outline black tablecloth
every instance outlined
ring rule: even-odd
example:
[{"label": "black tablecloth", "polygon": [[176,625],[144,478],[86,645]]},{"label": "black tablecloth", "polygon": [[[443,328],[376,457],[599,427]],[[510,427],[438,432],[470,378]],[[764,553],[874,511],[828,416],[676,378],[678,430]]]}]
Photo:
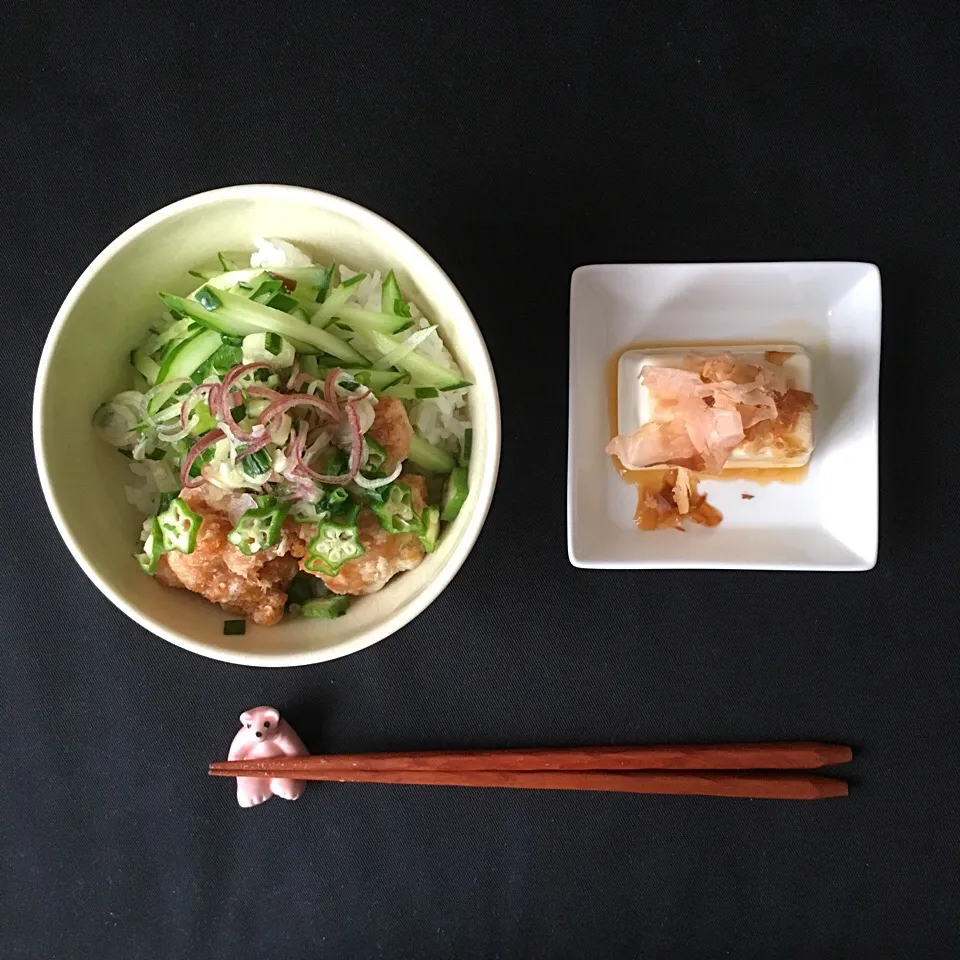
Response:
[{"label": "black tablecloth", "polygon": [[[3,372],[2,655],[0,662],[0,954],[6,957],[504,957],[945,957],[958,955],[957,560],[958,145],[957,23],[928,5],[879,3],[435,4],[163,5],[86,5],[45,2],[9,6],[0,39]],[[440,260],[477,315],[500,378],[504,442],[499,488],[484,532],[459,576],[426,613],[390,639],[345,660],[296,670],[251,670],[204,660],[157,640],[126,619],[90,585],[65,550],[43,503],[29,449],[29,405],[36,363],[53,314],[77,275],[116,234],[157,207],[206,188],[245,181],[306,184],[349,197],[397,222]],[[568,285],[572,268],[590,261],[852,259],[878,262],[884,282],[881,550],[876,570],[856,575],[575,571],[565,557],[565,491]],[[856,745],[851,798],[814,804],[338,785],[311,788],[302,800],[239,811],[228,783],[204,776],[205,762],[224,754],[241,709],[264,701],[282,708],[314,749],[355,750],[815,738]]]}]

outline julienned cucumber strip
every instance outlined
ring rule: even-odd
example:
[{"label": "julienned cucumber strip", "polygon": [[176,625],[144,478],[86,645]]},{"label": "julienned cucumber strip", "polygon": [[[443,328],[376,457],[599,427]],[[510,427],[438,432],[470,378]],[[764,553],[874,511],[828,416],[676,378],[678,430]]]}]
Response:
[{"label": "julienned cucumber strip", "polygon": [[300,357],[301,371],[308,376],[314,379],[318,379],[321,375],[320,369],[316,357],[311,355],[305,355]]},{"label": "julienned cucumber strip", "polygon": [[[409,378],[405,374],[390,370],[351,369],[343,371],[356,381],[372,390],[378,396],[389,388]],[[320,375],[326,377],[329,373],[330,369],[320,368]]]},{"label": "julienned cucumber strip", "polygon": [[[341,369],[340,381],[352,380],[368,388],[374,393],[379,396],[389,387],[409,379],[407,375],[395,370],[375,370],[359,368],[345,365]],[[325,379],[330,373],[333,368],[318,364],[316,378]]]},{"label": "julienned cucumber strip", "polygon": [[393,314],[410,319],[411,315],[410,306],[402,298],[402,294],[395,274],[392,269],[383,280],[381,290],[381,312],[389,314]]},{"label": "julienned cucumber strip", "polygon": [[465,468],[469,464],[472,453],[472,446],[473,428],[466,428],[464,434],[459,460],[459,465]]},{"label": "julienned cucumber strip", "polygon": [[366,275],[362,273],[341,282],[340,285],[328,292],[325,299],[311,315],[312,324],[323,327],[330,323],[338,313],[338,309],[344,306],[347,300],[355,291]]},{"label": "julienned cucumber strip", "polygon": [[162,383],[170,379],[189,377],[212,356],[220,348],[222,340],[219,332],[212,330],[205,330],[177,345],[167,356],[159,369],[156,382]]},{"label": "julienned cucumber strip", "polygon": [[251,284],[258,277],[262,276],[266,278],[265,272],[258,268],[247,268],[225,272],[219,271],[209,276],[205,276],[211,271],[200,270],[191,271],[191,275],[206,278],[206,285],[219,289],[228,290],[238,283],[244,283]]},{"label": "julienned cucumber strip", "polygon": [[344,306],[337,309],[334,319],[338,324],[344,324],[357,330],[376,330],[386,333],[396,333],[408,328],[414,324],[412,320],[399,315],[364,310],[354,307]]},{"label": "julienned cucumber strip", "polygon": [[451,471],[445,487],[441,509],[441,516],[444,521],[449,522],[456,520],[468,495],[468,489],[467,468],[458,466]]},{"label": "julienned cucumber strip", "polygon": [[[299,302],[300,308],[304,310],[316,326],[325,327],[331,323],[337,308],[342,308],[365,275],[360,274],[336,286],[329,284],[325,287],[299,282],[289,294]],[[331,268],[331,278],[332,273],[335,268]]]},{"label": "julienned cucumber strip", "polygon": [[[440,390],[450,390],[463,388],[472,385],[451,371],[441,366],[425,356],[414,351],[396,361],[396,366],[410,374],[416,382],[423,386],[433,386]],[[373,330],[364,330],[361,335],[379,354],[386,354],[402,345],[402,341],[381,332]]]},{"label": "julienned cucumber strip", "polygon": [[[296,296],[298,291],[302,294],[312,293],[312,302],[322,303],[331,287],[331,280],[335,280],[337,266],[335,263],[328,267],[318,266],[280,268],[268,271],[274,276],[295,281],[296,287],[290,292]],[[302,295],[296,299],[305,299]]]},{"label": "julienned cucumber strip", "polygon": [[154,385],[157,381],[161,366],[146,353],[142,347],[131,353],[131,363],[138,372],[146,379],[149,384]]},{"label": "julienned cucumber strip", "polygon": [[426,470],[439,473],[450,473],[456,466],[456,461],[448,452],[426,440],[419,432],[414,431],[410,443],[408,458],[421,467]]},{"label": "julienned cucumber strip", "polygon": [[305,323],[282,312],[224,291],[203,287],[196,294],[196,299],[187,299],[164,293],[158,294],[167,306],[184,314],[206,327],[231,336],[244,336],[254,333],[275,333],[291,341],[298,352],[310,352],[310,346],[348,363],[367,365],[367,360],[351,346],[332,334]]},{"label": "julienned cucumber strip", "polygon": [[389,387],[383,391],[383,395],[390,396],[406,400],[419,400],[435,398],[441,394],[437,387],[426,387],[409,384],[399,384],[394,386]]},{"label": "julienned cucumber strip", "polygon": [[[393,313],[403,309],[401,308],[406,305],[402,303],[402,297],[399,285],[393,270],[390,270],[382,282],[381,291],[381,310],[385,313]],[[396,307],[398,300],[402,306]]]}]

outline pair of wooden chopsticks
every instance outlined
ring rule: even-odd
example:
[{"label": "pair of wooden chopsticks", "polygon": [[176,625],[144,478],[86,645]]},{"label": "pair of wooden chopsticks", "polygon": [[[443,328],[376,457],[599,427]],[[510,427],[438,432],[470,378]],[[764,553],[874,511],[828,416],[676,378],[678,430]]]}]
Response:
[{"label": "pair of wooden chopsticks", "polygon": [[302,780],[475,787],[574,790],[773,799],[814,800],[848,795],[848,784],[842,779],[795,772],[851,761],[853,751],[847,746],[797,742],[793,743],[476,750],[399,753],[322,755],[214,762],[209,765],[210,776],[283,777]]}]

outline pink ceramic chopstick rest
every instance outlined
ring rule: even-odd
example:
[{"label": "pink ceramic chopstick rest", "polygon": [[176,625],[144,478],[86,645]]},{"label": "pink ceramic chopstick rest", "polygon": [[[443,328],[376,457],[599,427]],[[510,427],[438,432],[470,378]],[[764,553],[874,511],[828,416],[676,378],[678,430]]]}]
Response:
[{"label": "pink ceramic chopstick rest", "polygon": [[[281,717],[277,708],[261,706],[246,711],[240,715],[241,728],[234,738],[229,751],[228,760],[236,760],[308,755],[307,749],[291,726]],[[240,807],[253,807],[275,796],[294,801],[301,795],[306,785],[305,781],[286,778],[269,778],[237,777],[237,797]]]}]

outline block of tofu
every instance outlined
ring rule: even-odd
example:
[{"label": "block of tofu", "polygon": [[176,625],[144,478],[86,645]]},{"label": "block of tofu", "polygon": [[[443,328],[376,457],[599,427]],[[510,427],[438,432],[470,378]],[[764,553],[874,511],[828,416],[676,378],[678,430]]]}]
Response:
[{"label": "block of tofu", "polygon": [[[618,368],[618,432],[622,435],[633,434],[649,421],[669,417],[669,410],[660,409],[650,390],[639,381],[643,367],[656,366],[691,369],[687,359],[693,357],[705,359],[723,354],[730,354],[736,362],[777,368],[786,388],[812,393],[812,365],[810,356],[801,346],[794,344],[751,344],[747,346],[728,346],[719,344],[712,346],[650,348],[626,351],[620,358]],[[807,464],[814,449],[813,420],[811,413],[804,411],[795,417],[787,437],[771,438],[770,431],[756,430],[756,437],[747,436],[730,454],[726,466],[732,468],[774,468],[799,467]],[[768,356],[777,362],[771,363]]]}]

